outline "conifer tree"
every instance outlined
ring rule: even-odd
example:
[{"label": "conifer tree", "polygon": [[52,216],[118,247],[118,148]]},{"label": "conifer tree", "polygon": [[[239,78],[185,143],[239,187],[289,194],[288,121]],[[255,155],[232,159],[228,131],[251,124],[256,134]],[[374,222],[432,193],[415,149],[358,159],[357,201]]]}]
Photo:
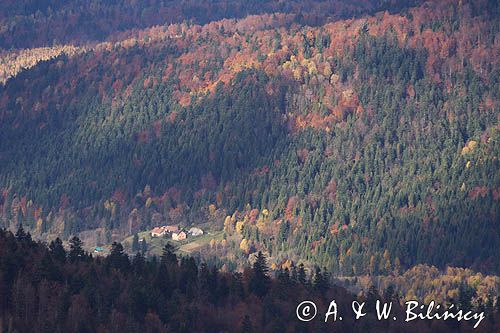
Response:
[{"label": "conifer tree", "polygon": [[269,269],[267,265],[267,260],[263,253],[259,251],[256,258],[252,268],[252,272],[249,283],[249,287],[250,291],[259,296],[262,297],[266,295],[270,286],[270,279],[268,275]]},{"label": "conifer tree", "polygon": [[70,262],[74,262],[85,259],[85,252],[82,247],[83,246],[83,242],[76,236],[74,236],[69,242],[70,246],[70,250],[68,256]]}]

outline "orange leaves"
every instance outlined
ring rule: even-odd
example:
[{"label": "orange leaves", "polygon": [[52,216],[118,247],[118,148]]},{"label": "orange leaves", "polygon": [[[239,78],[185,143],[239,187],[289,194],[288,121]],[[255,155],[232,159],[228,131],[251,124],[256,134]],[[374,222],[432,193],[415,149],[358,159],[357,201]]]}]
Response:
[{"label": "orange leaves", "polygon": [[259,210],[254,208],[254,209],[251,210],[248,216],[249,216],[249,221],[251,224],[255,224],[257,218],[259,214]]},{"label": "orange leaves", "polygon": [[340,106],[346,107],[353,108],[357,107],[358,103],[359,103],[358,98],[354,90],[349,88],[349,89],[344,90],[341,95]]},{"label": "orange leaves", "polygon": [[168,80],[173,73],[174,72],[174,68],[172,63],[169,63],[163,72],[162,81],[163,82],[169,81]]},{"label": "orange leaves", "polygon": [[179,103],[182,107],[186,107],[190,105],[191,101],[191,97],[188,92],[187,94],[186,92],[180,94]]},{"label": "orange leaves", "polygon": [[408,97],[413,98],[414,98],[416,93],[415,94],[415,90],[412,84],[409,84],[406,90],[406,93]]},{"label": "orange leaves", "polygon": [[143,88],[146,89],[150,87],[151,79],[150,77],[149,77],[145,79],[143,83]]},{"label": "orange leaves", "polygon": [[[294,15],[282,14],[252,15],[240,20],[227,19],[205,25],[173,24],[128,32],[115,37],[116,43],[105,42],[92,47],[93,56],[78,64],[84,75],[92,73],[103,61],[112,62],[116,77],[101,80],[101,96],[111,85],[115,94],[127,87],[126,95],[131,92],[127,89],[135,78],[142,77],[142,72],[151,65],[138,55],[126,61],[118,56],[114,49],[140,47],[152,52],[166,45],[179,48],[179,53],[156,61],[165,68],[160,75],[163,82],[176,77],[179,81],[178,92],[173,95],[182,107],[190,106],[192,96],[208,93],[220,82],[227,83],[240,71],[250,68],[261,68],[270,76],[286,75],[301,83],[309,81],[323,83],[318,77],[322,76],[337,86],[340,78],[328,61],[328,57],[339,56],[355,45],[360,27],[367,23],[369,34],[379,36],[394,31],[400,45],[427,48],[428,54],[427,72],[434,74],[436,81],[442,73],[460,69],[463,59],[469,59],[476,71],[485,72],[488,67],[498,67],[498,45],[482,38],[489,24],[467,14],[467,3],[461,8],[460,27],[455,32],[448,21],[456,7],[456,1],[430,1],[426,7],[417,7],[409,10],[411,15],[380,13],[372,17],[358,19],[340,20],[317,27],[298,29],[289,25],[295,21]],[[40,48],[10,53],[0,59],[0,83],[24,68],[30,68],[40,61],[50,59],[61,54],[73,55],[91,50],[72,46],[57,46],[50,48]],[[342,98],[340,107],[335,110],[333,104],[327,107],[333,111],[335,120],[340,121],[349,113],[360,110],[357,100]],[[326,128],[329,120],[316,117],[295,119],[298,128],[309,126]],[[330,44],[321,51],[315,48],[320,35],[329,35]],[[311,58],[305,60],[301,50],[304,40],[311,49]],[[156,84],[155,79],[147,78],[143,83],[144,89]],[[0,96],[0,109],[7,104],[7,96]],[[442,22],[442,27],[430,29],[432,21]],[[169,15],[175,15],[179,9],[169,8]],[[47,108],[39,101],[35,109]],[[69,85],[74,90],[77,79],[70,77],[75,82]],[[408,86],[408,96],[413,97],[414,93]],[[493,103],[489,102],[484,105],[490,109]],[[71,95],[71,91],[64,91],[64,94]],[[110,56],[118,59],[105,59]],[[66,87],[63,81],[59,86]]]},{"label": "orange leaves", "polygon": [[123,89],[123,81],[119,79],[115,81],[112,86],[114,92],[114,96],[115,95]]},{"label": "orange leaves", "polygon": [[289,198],[285,211],[285,217],[288,221],[292,221],[295,215],[295,210],[299,202],[299,197],[297,196],[293,196]]},{"label": "orange leaves", "polygon": [[311,245],[311,250],[314,254],[315,253],[317,252],[317,248],[321,245],[325,243],[326,239],[323,237],[319,238],[321,239],[312,242]]},{"label": "orange leaves", "polygon": [[473,200],[475,200],[479,198],[479,197],[483,198],[487,195],[489,191],[488,187],[484,186],[476,186],[469,191],[469,197]]},{"label": "orange leaves", "polygon": [[270,170],[269,166],[267,165],[262,166],[264,167],[258,167],[253,170],[252,175],[253,176],[265,176]]},{"label": "orange leaves", "polygon": [[237,73],[245,69],[254,68],[259,68],[261,64],[260,63],[257,58],[251,58],[250,55],[238,53],[232,57],[225,60],[224,67],[225,67],[231,70],[236,73]]},{"label": "orange leaves", "polygon": [[42,207],[37,207],[39,208],[34,209],[34,219],[37,220],[41,217],[42,209]]},{"label": "orange leaves", "polygon": [[332,226],[330,228],[330,233],[333,235],[338,235],[340,231],[347,231],[349,227],[347,226],[349,225],[343,224],[341,227],[339,222],[337,222]]},{"label": "orange leaves", "polygon": [[177,116],[177,112],[174,111],[172,112],[166,117],[165,121],[168,123],[173,123],[175,120]]},{"label": "orange leaves", "polygon": [[293,131],[297,131],[302,130],[308,127],[330,131],[331,127],[334,123],[336,118],[338,119],[342,117],[336,114],[334,110],[334,113],[326,116],[322,116],[316,113],[310,113],[304,116],[303,115],[299,115],[292,119],[291,126]]},{"label": "orange leaves", "polygon": [[338,224],[336,224],[331,227],[330,228],[330,233],[333,235],[337,235],[339,231],[338,228]]}]

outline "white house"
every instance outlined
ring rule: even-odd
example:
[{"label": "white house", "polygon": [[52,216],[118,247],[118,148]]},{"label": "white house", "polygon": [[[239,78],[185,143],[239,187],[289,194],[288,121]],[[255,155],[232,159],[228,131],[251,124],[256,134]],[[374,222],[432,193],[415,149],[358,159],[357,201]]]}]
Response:
[{"label": "white house", "polygon": [[189,234],[191,234],[193,236],[200,236],[204,234],[202,233],[204,233],[202,229],[195,227],[193,227],[189,229]]}]

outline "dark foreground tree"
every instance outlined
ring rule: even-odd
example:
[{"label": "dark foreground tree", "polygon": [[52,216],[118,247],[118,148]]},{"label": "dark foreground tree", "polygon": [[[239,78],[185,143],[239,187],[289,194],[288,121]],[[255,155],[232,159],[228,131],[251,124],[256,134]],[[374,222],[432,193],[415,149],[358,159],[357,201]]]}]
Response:
[{"label": "dark foreground tree", "polygon": [[259,251],[256,258],[252,268],[249,286],[250,287],[250,291],[261,297],[265,296],[267,293],[269,288],[270,280],[268,273],[269,269],[267,265],[267,260],[263,253]]}]

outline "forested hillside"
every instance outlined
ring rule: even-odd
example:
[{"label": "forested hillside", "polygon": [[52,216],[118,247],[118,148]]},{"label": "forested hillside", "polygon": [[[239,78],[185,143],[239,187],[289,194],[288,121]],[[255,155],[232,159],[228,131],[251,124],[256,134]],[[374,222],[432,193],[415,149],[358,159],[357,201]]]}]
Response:
[{"label": "forested hillside", "polygon": [[274,13],[291,13],[297,16],[298,22],[302,24],[317,25],[336,18],[349,18],[355,15],[370,13],[386,9],[396,11],[422,1],[418,0],[379,1],[375,0],[360,0],[356,1],[338,0],[329,1],[323,0],[310,0],[304,1],[296,0],[278,1],[256,0],[188,0],[183,1],[163,0],[138,1],[134,0],[96,0],[92,1],[72,0],[24,0],[18,1],[7,0],[0,2],[0,47],[5,49],[47,46],[59,43],[85,43],[107,39],[112,39],[129,30],[185,21],[203,24],[225,18],[240,18],[251,14]]},{"label": "forested hillside", "polygon": [[[93,258],[83,251],[81,241],[75,237],[70,240],[71,247],[67,252],[58,238],[47,246],[35,242],[21,229],[15,234],[0,230],[0,330],[7,332],[140,332],[316,332],[326,330],[357,332],[470,332],[472,325],[466,322],[419,321],[409,324],[402,321],[378,321],[372,304],[378,299],[394,303],[393,313],[404,318],[403,308],[397,303],[397,297],[389,287],[381,296],[373,287],[364,295],[355,297],[342,288],[328,285],[328,275],[318,271],[312,276],[307,275],[302,266],[277,271],[276,276],[270,275],[266,257],[259,252],[252,266],[239,273],[223,272],[187,257],[178,258],[171,247],[166,246],[161,257],[148,260],[140,252],[130,259],[120,244],[114,242],[111,254],[105,258]],[[301,322],[295,316],[295,307],[303,299],[312,297],[316,302],[320,310],[326,312],[329,302],[334,298],[344,319],[325,323],[321,317],[314,322]],[[500,318],[498,309],[487,304],[482,310],[488,315],[475,332],[493,332],[498,330]],[[349,306],[353,298],[365,303],[371,308],[363,319],[356,322]],[[472,309],[468,295],[462,291],[457,304],[463,310]]]},{"label": "forested hillside", "polygon": [[[91,18],[109,24],[98,32],[58,27],[68,34],[57,34],[58,43],[73,42],[79,46],[51,46],[53,37],[36,28],[87,4],[76,1],[30,8],[6,1],[1,5],[17,14],[1,18],[16,28],[1,30],[3,84],[0,88],[0,221],[4,227],[14,230],[21,224],[39,239],[52,240],[94,230],[93,245],[109,244],[158,225],[171,224],[187,226],[205,223],[225,232],[223,239],[207,247],[206,252],[232,266],[247,264],[249,255],[260,250],[269,254],[271,263],[278,268],[290,262],[316,265],[338,275],[391,275],[417,264],[466,267],[492,274],[500,273],[500,207],[499,20],[497,1],[435,1],[411,7],[409,2],[312,2],[309,7],[298,1],[216,2],[212,12],[202,10],[204,2],[196,2],[198,10],[173,4],[166,12],[154,11],[134,5],[95,2],[95,6],[110,6],[109,16]],[[130,7],[130,23],[110,19]],[[330,15],[327,3],[346,7],[342,15]],[[30,52],[8,48],[48,46]],[[41,32],[27,46],[31,28]],[[10,22],[23,19],[28,30]],[[171,14],[176,5],[188,12]]]}]

